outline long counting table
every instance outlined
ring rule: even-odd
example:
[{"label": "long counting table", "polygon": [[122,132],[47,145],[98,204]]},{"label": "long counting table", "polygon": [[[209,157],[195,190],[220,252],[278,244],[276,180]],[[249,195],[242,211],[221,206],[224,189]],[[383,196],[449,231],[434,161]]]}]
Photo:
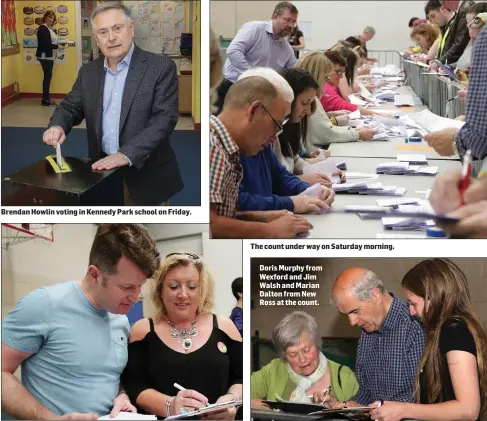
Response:
[{"label": "long counting table", "polygon": [[[329,148],[332,156],[341,157],[367,157],[390,158],[396,158],[398,154],[420,154],[425,155],[427,159],[450,160],[459,158],[458,155],[447,157],[442,156],[432,149],[429,149],[425,141],[405,144],[405,137],[392,138],[387,141],[365,141],[342,143],[332,143]],[[428,108],[421,104],[421,100],[414,93],[410,87],[403,86],[397,90],[401,94],[411,95],[414,98],[415,107],[399,108],[389,105],[385,105],[381,108],[373,109],[379,112],[383,111],[388,114],[403,115],[414,112],[418,112]],[[422,150],[427,148],[429,150]]]},{"label": "long counting table", "polygon": [[[327,214],[323,215],[304,215],[314,227],[311,233],[311,238],[376,238],[377,233],[396,233],[417,235],[424,234],[420,231],[394,231],[384,229],[381,219],[361,220],[357,214]],[[405,187],[407,190],[404,197],[425,198],[425,193],[416,193],[416,191],[425,191],[432,188],[435,176],[405,175],[380,175],[377,180],[363,179],[347,180],[347,182],[360,182],[365,181],[369,183],[380,182],[385,186]],[[377,205],[376,200],[394,198],[399,196],[364,195],[345,193],[337,193],[332,208],[343,208],[348,205]],[[375,173],[378,163],[391,162],[391,159],[375,158],[367,158],[347,157],[346,160],[348,171],[367,173]],[[438,167],[438,174],[451,170],[461,170],[461,165],[459,161],[451,160],[428,160],[429,165]]]}]

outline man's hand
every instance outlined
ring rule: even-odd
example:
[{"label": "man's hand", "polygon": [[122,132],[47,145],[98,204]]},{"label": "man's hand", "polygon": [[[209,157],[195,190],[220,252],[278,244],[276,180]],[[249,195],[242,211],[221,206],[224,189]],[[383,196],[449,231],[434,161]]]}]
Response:
[{"label": "man's hand", "polygon": [[322,190],[321,193],[320,198],[325,204],[327,209],[328,208],[329,208],[333,202],[334,201],[335,193],[333,189],[323,186],[321,186]]},{"label": "man's hand", "polygon": [[428,143],[429,146],[433,147],[438,154],[442,156],[450,156],[454,155],[454,150],[453,143],[459,129],[455,128],[447,128],[436,132],[430,133],[424,136],[424,138]]},{"label": "man's hand", "polygon": [[43,134],[43,142],[48,145],[55,147],[57,143],[62,144],[66,138],[64,131],[61,127],[57,126],[53,126],[45,131]]},{"label": "man's hand", "polygon": [[311,230],[313,227],[304,217],[292,214],[288,212],[287,214],[268,224],[268,228],[269,238],[278,239],[294,238],[298,234]]},{"label": "man's hand", "polygon": [[113,401],[113,408],[110,414],[112,418],[116,417],[120,412],[131,412],[136,413],[137,409],[132,405],[128,396],[126,393],[120,393]]},{"label": "man's hand", "polygon": [[301,179],[301,180],[311,185],[318,184],[320,184],[329,188],[332,184],[331,180],[324,174],[312,173],[309,174],[304,174],[297,177]]},{"label": "man's hand", "polygon": [[448,223],[446,224],[438,224],[441,228],[455,237],[464,238],[487,238],[487,200],[482,201],[465,205],[453,212],[448,214],[448,216],[459,218],[460,222],[453,224]]},{"label": "man's hand", "polygon": [[322,210],[330,208],[324,202],[324,201],[318,198],[306,196],[292,196],[291,198],[294,204],[294,213],[300,214],[311,213],[321,213]]},{"label": "man's hand", "polygon": [[92,165],[92,169],[95,171],[104,171],[113,169],[128,165],[129,162],[125,155],[119,152],[108,156],[99,160]]},{"label": "man's hand", "polygon": [[463,102],[465,102],[467,97],[467,89],[465,88],[461,89],[457,92],[457,97]]},{"label": "man's hand", "polygon": [[60,416],[52,418],[52,419],[57,420],[98,420],[99,416],[95,413],[80,413],[74,412],[76,413],[69,413],[62,416]]},{"label": "man's hand", "polygon": [[434,183],[429,200],[435,212],[443,214],[454,210],[461,206],[461,199],[459,187],[462,177],[461,172],[455,171],[449,171],[436,177]]},{"label": "man's hand", "polygon": [[366,127],[357,129],[357,131],[359,135],[359,139],[361,140],[368,141],[372,140],[373,137],[376,133],[375,129],[365,128]]}]

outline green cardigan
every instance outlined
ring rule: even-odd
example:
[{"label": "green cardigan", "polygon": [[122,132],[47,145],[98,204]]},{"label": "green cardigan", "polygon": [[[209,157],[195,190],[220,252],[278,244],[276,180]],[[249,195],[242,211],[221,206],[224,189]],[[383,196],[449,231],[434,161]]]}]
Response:
[{"label": "green cardigan", "polygon": [[[290,379],[285,366],[285,362],[279,358],[276,358],[260,370],[251,374],[251,397],[254,398],[276,401],[276,394],[285,400],[289,400],[291,393],[295,390],[296,386]],[[331,383],[331,390],[338,401],[347,401],[357,394],[359,385],[354,373],[349,367],[340,365],[328,359],[328,366],[330,371]]]}]

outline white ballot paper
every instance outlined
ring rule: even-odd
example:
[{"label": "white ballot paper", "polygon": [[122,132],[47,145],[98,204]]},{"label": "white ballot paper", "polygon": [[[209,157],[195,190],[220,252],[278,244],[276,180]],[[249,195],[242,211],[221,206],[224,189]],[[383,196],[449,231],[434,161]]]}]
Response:
[{"label": "white ballot paper", "polygon": [[425,165],[428,163],[426,158],[425,155],[415,154],[398,154],[397,157],[397,161],[400,162],[406,162],[410,164],[417,165]]},{"label": "white ballot paper", "polygon": [[61,169],[62,167],[62,163],[61,146],[59,142],[57,143],[56,144],[56,162],[59,168]]},{"label": "white ballot paper", "polygon": [[136,413],[128,412],[120,412],[119,415],[113,418],[109,415],[102,416],[97,419],[101,420],[157,420],[157,417],[154,415],[145,415]]},{"label": "white ballot paper", "polygon": [[424,110],[417,113],[409,113],[408,116],[410,118],[416,123],[429,132],[435,132],[447,128],[462,128],[465,122],[457,120],[442,117],[435,114],[428,110]]}]

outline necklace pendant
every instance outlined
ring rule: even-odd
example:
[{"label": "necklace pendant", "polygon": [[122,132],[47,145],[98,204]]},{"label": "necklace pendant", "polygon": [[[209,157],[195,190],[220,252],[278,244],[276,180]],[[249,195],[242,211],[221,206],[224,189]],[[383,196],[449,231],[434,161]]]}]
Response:
[{"label": "necklace pendant", "polygon": [[192,340],[189,338],[185,338],[182,343],[182,345],[185,351],[187,351],[191,348],[192,344]]}]

